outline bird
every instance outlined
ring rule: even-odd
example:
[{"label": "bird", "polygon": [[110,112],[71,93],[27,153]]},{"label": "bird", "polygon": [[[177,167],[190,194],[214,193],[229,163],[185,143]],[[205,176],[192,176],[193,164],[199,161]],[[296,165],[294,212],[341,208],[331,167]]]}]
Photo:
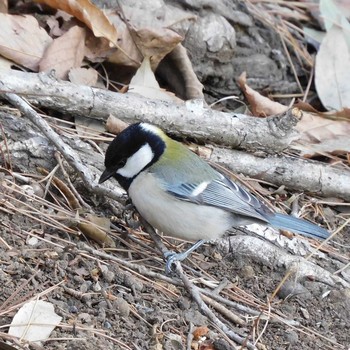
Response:
[{"label": "bird", "polygon": [[144,122],[139,122],[130,125],[117,135],[108,147],[105,156],[105,169],[99,179],[100,184],[113,177],[127,193],[133,204],[141,216],[152,226],[166,235],[191,241],[196,243],[189,249],[182,253],[169,253],[167,257],[166,270],[171,271],[174,262],[184,260],[194,250],[207,241],[220,238],[230,229],[255,223],[280,229],[289,230],[307,237],[322,239],[328,238],[330,234],[327,230],[308,221],[284,214],[278,213],[271,209],[244,188],[214,168],[181,143],[167,136],[165,132],[155,125]]}]

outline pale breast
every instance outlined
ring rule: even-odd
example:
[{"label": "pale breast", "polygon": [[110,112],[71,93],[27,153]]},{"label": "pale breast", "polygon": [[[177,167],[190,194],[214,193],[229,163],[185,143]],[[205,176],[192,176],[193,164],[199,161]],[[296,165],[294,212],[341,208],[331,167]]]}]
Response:
[{"label": "pale breast", "polygon": [[141,215],[153,226],[167,235],[194,241],[201,239],[209,240],[219,238],[233,225],[233,218],[232,214],[221,209],[209,206],[202,206],[177,199],[173,196],[164,192],[160,187],[151,173],[143,172],[134,179],[129,189],[129,195],[133,203]]}]

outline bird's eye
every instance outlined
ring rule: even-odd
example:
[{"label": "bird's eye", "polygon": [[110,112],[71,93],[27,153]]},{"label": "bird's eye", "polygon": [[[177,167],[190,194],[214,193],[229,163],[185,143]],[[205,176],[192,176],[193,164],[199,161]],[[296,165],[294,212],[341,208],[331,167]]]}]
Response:
[{"label": "bird's eye", "polygon": [[122,168],[126,164],[127,160],[128,159],[125,158],[121,159],[118,163],[118,167]]}]

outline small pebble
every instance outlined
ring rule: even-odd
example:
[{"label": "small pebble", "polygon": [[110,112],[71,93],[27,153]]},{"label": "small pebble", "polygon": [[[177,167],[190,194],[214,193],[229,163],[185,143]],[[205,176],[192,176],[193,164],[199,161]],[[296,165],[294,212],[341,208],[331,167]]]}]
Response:
[{"label": "small pebble", "polygon": [[296,332],[293,330],[287,330],[285,333],[285,337],[286,341],[290,343],[292,345],[298,342],[299,338],[297,332]]},{"label": "small pebble", "polygon": [[307,309],[301,307],[300,310],[304,318],[308,320],[309,318],[310,320],[310,315]]},{"label": "small pebble", "polygon": [[241,270],[241,274],[243,278],[247,278],[250,279],[254,277],[255,276],[255,272],[252,266],[248,265],[245,265]]},{"label": "small pebble", "polygon": [[107,329],[111,329],[112,327],[111,323],[107,321],[104,321],[103,326],[103,327]]},{"label": "small pebble", "polygon": [[311,298],[311,294],[304,286],[297,282],[293,281],[286,281],[282,286],[278,292],[278,296],[282,299],[284,299],[297,296],[300,298],[306,299],[310,299]]},{"label": "small pebble", "polygon": [[71,305],[69,308],[69,312],[74,314],[78,313],[78,309],[75,305]]},{"label": "small pebble", "polygon": [[120,316],[124,317],[128,317],[130,313],[130,307],[128,303],[122,298],[118,298],[114,301],[113,305],[117,311],[119,311]]}]

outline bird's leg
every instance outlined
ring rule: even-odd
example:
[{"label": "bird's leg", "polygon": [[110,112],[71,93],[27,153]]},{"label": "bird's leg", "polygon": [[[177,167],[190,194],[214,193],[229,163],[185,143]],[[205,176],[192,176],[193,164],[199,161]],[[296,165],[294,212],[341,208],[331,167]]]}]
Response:
[{"label": "bird's leg", "polygon": [[191,253],[207,241],[203,240],[199,240],[193,245],[188,249],[185,251],[180,253],[176,253],[171,251],[166,252],[164,255],[166,262],[166,273],[169,274],[172,272],[172,265],[177,261],[182,261],[186,259]]}]

